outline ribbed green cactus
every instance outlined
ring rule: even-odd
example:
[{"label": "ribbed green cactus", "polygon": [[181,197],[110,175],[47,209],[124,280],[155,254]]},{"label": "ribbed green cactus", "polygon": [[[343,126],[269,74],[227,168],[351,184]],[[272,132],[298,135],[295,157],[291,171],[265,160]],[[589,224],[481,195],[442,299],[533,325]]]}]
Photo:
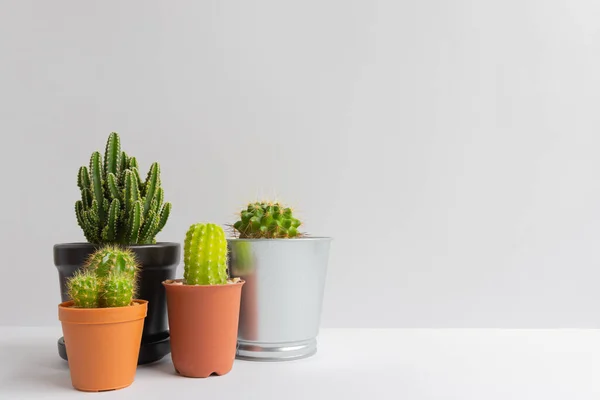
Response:
[{"label": "ribbed green cactus", "polygon": [[120,249],[115,246],[106,246],[93,253],[84,266],[83,270],[75,274],[68,282],[68,292],[76,307],[87,308],[110,307],[121,307],[130,305],[135,296],[137,272],[138,266],[134,255],[129,249]]},{"label": "ribbed green cactus", "polygon": [[129,275],[123,274],[118,274],[114,275],[111,275],[106,278],[103,283],[103,291],[102,298],[106,307],[122,307],[130,305],[134,296],[135,290],[135,282]]},{"label": "ribbed green cactus", "polygon": [[99,307],[99,301],[100,285],[97,277],[92,272],[86,271],[76,273],[68,282],[68,293],[70,297],[74,302],[74,306],[80,308],[95,308]]},{"label": "ribbed green cactus", "polygon": [[124,274],[134,278],[139,266],[138,265],[134,254],[130,249],[112,245],[108,245],[103,247],[101,251],[97,251],[91,254],[84,265],[84,268],[93,272],[99,278],[105,278],[111,275]]},{"label": "ribbed green cactus", "polygon": [[249,204],[245,210],[241,211],[240,216],[241,219],[234,224],[233,228],[238,231],[240,238],[291,238],[299,236],[298,227],[302,224],[299,220],[293,217],[291,208],[282,206],[279,202],[257,202]]},{"label": "ribbed green cactus", "polygon": [[223,229],[219,226],[211,223],[205,224],[199,223],[191,226],[187,232],[184,244],[184,279],[186,284],[193,285],[211,285],[226,284],[228,279],[227,266],[227,243]]},{"label": "ribbed green cactus", "polygon": [[81,192],[81,200],[76,201],[75,208],[78,223],[82,229],[88,242],[96,244],[114,243],[119,244],[150,244],[156,242],[155,237],[164,227],[168,219],[171,209],[171,203],[164,203],[164,192],[161,186],[159,164],[155,162],[151,166],[145,182],[141,178],[136,157],[130,157],[121,149],[119,135],[113,132],[108,136],[103,163],[99,152],[94,152],[91,157],[89,168],[83,165],[78,171],[78,185]]}]

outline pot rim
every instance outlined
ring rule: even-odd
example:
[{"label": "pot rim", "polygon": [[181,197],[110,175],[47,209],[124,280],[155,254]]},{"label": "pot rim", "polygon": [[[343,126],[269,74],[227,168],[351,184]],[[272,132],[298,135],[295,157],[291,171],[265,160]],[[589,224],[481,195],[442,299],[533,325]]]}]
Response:
[{"label": "pot rim", "polygon": [[177,284],[173,282],[182,282],[184,279],[173,279],[167,280],[161,282],[163,286],[168,287],[174,287],[189,288],[182,290],[187,290],[197,288],[206,288],[204,289],[213,288],[234,287],[243,285],[245,282],[245,280],[241,279],[236,283],[216,285],[197,285]]},{"label": "pot rim", "polygon": [[[119,307],[108,307],[86,308],[80,308],[72,307],[74,303],[73,299],[68,301],[66,301],[59,304],[59,307],[71,309],[79,311],[91,311],[95,310],[116,309],[121,309],[127,307],[131,307],[131,305],[127,306]],[[139,299],[132,299],[132,302],[134,302],[141,305],[146,304],[149,302],[147,300]]]},{"label": "pot rim", "polygon": [[63,302],[58,305],[59,319],[62,323],[87,324],[107,324],[131,321],[145,318],[147,314],[148,300],[134,299],[131,301],[137,304],[137,306],[111,307],[97,308],[78,308],[72,307],[74,303],[73,300]]},{"label": "pot rim", "polygon": [[[181,244],[178,242],[158,242],[153,244],[146,244],[126,245],[126,247],[153,248],[159,248],[172,246],[174,245],[178,246]],[[64,243],[58,243],[53,246],[56,247],[82,247],[87,246],[100,247],[105,244],[97,244],[86,242],[66,242]]]},{"label": "pot rim", "polygon": [[325,240],[332,241],[333,239],[332,237],[324,236],[302,236],[304,237],[288,238],[237,238],[233,237],[231,238],[227,238],[227,241],[233,241],[256,242],[264,242],[283,241],[287,242],[300,241],[320,241]]}]

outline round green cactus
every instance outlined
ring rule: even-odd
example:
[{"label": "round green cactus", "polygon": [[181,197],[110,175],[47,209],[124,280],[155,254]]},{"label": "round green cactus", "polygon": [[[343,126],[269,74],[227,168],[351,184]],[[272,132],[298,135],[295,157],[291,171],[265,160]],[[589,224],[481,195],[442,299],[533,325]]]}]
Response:
[{"label": "round green cactus", "polygon": [[101,302],[107,307],[122,307],[130,305],[133,299],[135,291],[135,286],[134,282],[129,275],[123,274],[115,274],[107,277],[103,282],[103,288]]},{"label": "round green cactus", "polygon": [[136,282],[138,267],[134,254],[129,249],[123,249],[113,246],[107,246],[99,249],[91,255],[85,265],[83,270],[75,274],[68,282],[68,292],[76,307],[86,308],[121,307],[130,305],[136,293]]},{"label": "round green cactus", "polygon": [[228,279],[227,266],[227,243],[223,229],[219,226],[214,224],[205,224],[199,223],[191,226],[187,232],[184,244],[184,275],[185,283],[191,285],[209,285],[226,284]]},{"label": "round green cactus", "polygon": [[246,209],[240,212],[240,219],[232,227],[239,232],[239,238],[292,238],[300,236],[297,228],[302,224],[298,219],[294,218],[293,213],[291,208],[282,206],[279,202],[255,202],[248,205]]},{"label": "round green cactus", "polygon": [[120,274],[126,274],[134,278],[138,268],[137,261],[133,252],[129,249],[111,245],[108,245],[91,254],[84,266],[85,269],[92,271],[100,278],[105,278],[111,275]]},{"label": "round green cactus", "polygon": [[77,272],[68,282],[68,293],[70,297],[74,302],[74,307],[85,308],[95,308],[99,307],[99,297],[101,286],[97,277],[91,271]]}]

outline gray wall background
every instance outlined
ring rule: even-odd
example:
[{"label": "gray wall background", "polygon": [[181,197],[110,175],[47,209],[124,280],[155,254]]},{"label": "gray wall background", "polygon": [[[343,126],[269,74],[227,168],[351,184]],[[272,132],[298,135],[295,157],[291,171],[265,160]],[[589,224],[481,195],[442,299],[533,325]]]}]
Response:
[{"label": "gray wall background", "polygon": [[297,208],[309,233],[334,236],[323,314],[324,327],[600,327],[600,251],[600,135],[600,3],[591,0],[425,1],[314,0],[292,1],[55,1],[0,0],[0,115],[2,190],[0,198],[2,273],[0,325],[57,325],[58,279],[52,260],[53,243],[84,240],[73,214],[77,171],[95,149],[102,149],[109,131],[120,132],[124,149],[137,156],[145,170],[154,159],[161,162],[166,198],[174,203],[173,215],[159,240],[182,241],[189,224],[202,221],[233,223],[236,211],[251,199],[276,196]]}]

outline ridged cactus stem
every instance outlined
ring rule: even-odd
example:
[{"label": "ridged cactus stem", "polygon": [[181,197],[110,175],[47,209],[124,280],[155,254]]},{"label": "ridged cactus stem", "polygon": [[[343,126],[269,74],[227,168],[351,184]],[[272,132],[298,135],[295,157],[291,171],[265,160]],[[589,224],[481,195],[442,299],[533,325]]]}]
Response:
[{"label": "ridged cactus stem", "polygon": [[75,307],[84,308],[97,308],[99,305],[99,297],[101,285],[99,282],[97,277],[90,271],[76,273],[68,282],[68,294],[73,301]]},{"label": "ridged cactus stem", "polygon": [[155,235],[162,230],[166,223],[169,217],[171,209],[171,203],[167,203],[165,204],[164,204],[160,213],[160,216],[159,223],[155,230],[154,235]]},{"label": "ridged cactus stem", "polygon": [[118,225],[118,220],[120,209],[120,204],[119,200],[115,198],[112,201],[109,208],[107,224],[103,230],[102,235],[102,239],[107,242],[112,242],[116,240]]},{"label": "ridged cactus stem", "polygon": [[151,166],[145,185],[145,195],[144,210],[144,214],[148,213],[153,199],[160,183],[159,178],[160,171],[158,163],[153,163]]},{"label": "ridged cactus stem", "polygon": [[111,173],[107,174],[107,180],[108,192],[110,196],[110,198],[114,200],[115,199],[121,200],[121,194],[118,185],[118,181],[117,177],[114,173]]},{"label": "ridged cactus stem", "polygon": [[138,243],[139,233],[142,222],[142,204],[139,200],[134,203],[133,208],[131,214],[129,218],[129,225],[130,229],[128,235],[128,242],[133,243]]},{"label": "ridged cactus stem", "polygon": [[99,152],[94,152],[90,160],[91,185],[91,189],[93,196],[94,201],[93,202],[92,207],[98,216],[99,222],[102,225],[104,221],[104,213],[102,205],[103,205],[104,198],[102,170],[102,163],[101,156]]},{"label": "ridged cactus stem", "polygon": [[104,171],[107,176],[110,172],[118,177],[121,166],[120,158],[122,155],[120,145],[120,139],[117,133],[113,132],[109,136],[107,142],[105,151],[104,166]]},{"label": "ridged cactus stem", "polygon": [[120,182],[121,181],[125,171],[129,168],[129,158],[125,151],[121,151],[120,164],[120,174],[117,175],[117,179],[118,177]]},{"label": "ridged cactus stem", "polygon": [[105,279],[103,283],[102,304],[107,307],[124,307],[130,305],[134,296],[135,290],[135,282],[131,277],[125,274],[112,275]]},{"label": "ridged cactus stem", "polygon": [[184,246],[184,277],[186,284],[193,285],[214,285],[227,283],[227,244],[224,231],[220,226],[213,224],[203,224],[199,223],[191,226],[186,235]]}]

